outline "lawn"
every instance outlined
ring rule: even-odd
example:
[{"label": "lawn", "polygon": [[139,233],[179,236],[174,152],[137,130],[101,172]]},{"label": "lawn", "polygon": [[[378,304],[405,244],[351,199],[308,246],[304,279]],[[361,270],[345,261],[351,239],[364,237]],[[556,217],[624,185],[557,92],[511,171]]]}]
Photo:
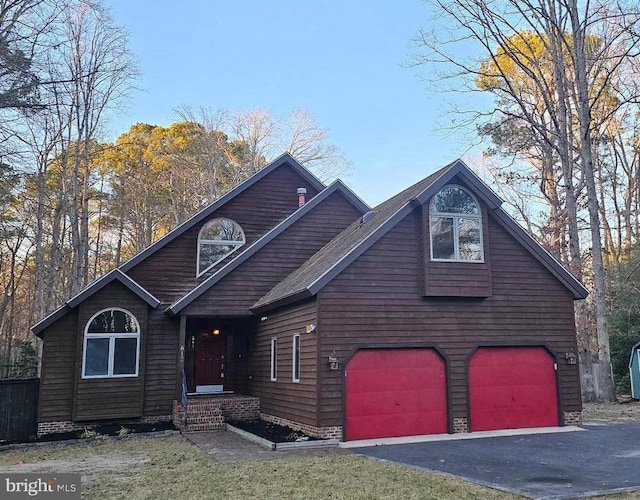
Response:
[{"label": "lawn", "polygon": [[[245,499],[447,499],[513,499],[518,497],[502,492],[482,487],[457,479],[406,468],[356,455],[340,455],[328,457],[280,458],[272,460],[249,462],[220,462],[213,460],[198,448],[179,435],[160,438],[140,437],[117,441],[97,441],[0,452],[0,472],[24,471],[81,472],[83,482],[83,497],[94,499]],[[18,460],[24,461],[25,466],[15,467]]]}]

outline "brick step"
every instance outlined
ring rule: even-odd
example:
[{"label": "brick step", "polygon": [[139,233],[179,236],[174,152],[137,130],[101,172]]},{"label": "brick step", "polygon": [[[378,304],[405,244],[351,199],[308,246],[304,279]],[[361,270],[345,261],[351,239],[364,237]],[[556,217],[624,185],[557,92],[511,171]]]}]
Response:
[{"label": "brick step", "polygon": [[187,411],[192,412],[218,412],[223,410],[220,406],[204,406],[194,405],[191,405],[187,406]]},{"label": "brick step", "polygon": [[190,401],[187,406],[187,415],[186,424],[184,428],[185,432],[216,430],[223,429],[225,425],[224,419],[221,408],[219,404],[214,404],[209,401],[202,402],[196,401]]},{"label": "brick step", "polygon": [[192,412],[215,412],[222,411],[222,408],[219,406],[214,406],[188,405],[187,407],[187,411]]},{"label": "brick step", "polygon": [[203,402],[199,402],[189,402],[187,406],[188,410],[217,410],[221,409],[221,405],[219,403]]},{"label": "brick step", "polygon": [[188,424],[183,428],[184,432],[206,431],[217,430],[221,430],[225,428],[225,424],[222,422],[211,422],[209,423],[203,423],[199,424],[199,423]]},{"label": "brick step", "polygon": [[173,419],[175,424],[183,431],[203,431],[224,429],[225,420],[250,420],[259,417],[259,399],[254,397],[218,397],[209,399],[191,399],[187,401],[186,422],[183,420],[184,416],[182,409],[178,401],[174,401]]},{"label": "brick step", "polygon": [[195,423],[218,422],[224,423],[224,418],[222,414],[212,415],[191,415],[187,414],[186,424]]}]

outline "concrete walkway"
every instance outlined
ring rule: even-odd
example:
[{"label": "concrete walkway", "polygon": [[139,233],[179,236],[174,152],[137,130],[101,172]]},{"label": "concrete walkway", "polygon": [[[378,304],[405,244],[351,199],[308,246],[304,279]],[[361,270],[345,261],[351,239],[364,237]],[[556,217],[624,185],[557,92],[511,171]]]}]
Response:
[{"label": "concrete walkway", "polygon": [[271,460],[292,457],[302,457],[331,456],[349,454],[348,450],[342,450],[336,446],[323,448],[316,448],[274,451],[269,450],[251,442],[234,433],[222,430],[218,431],[184,433],[184,437],[207,453],[213,459],[219,461],[250,461]]}]

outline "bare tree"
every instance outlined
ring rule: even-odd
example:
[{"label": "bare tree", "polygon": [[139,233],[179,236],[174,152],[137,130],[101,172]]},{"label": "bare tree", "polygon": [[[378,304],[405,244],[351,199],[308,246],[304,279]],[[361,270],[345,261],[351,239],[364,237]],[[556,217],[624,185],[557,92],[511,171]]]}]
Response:
[{"label": "bare tree", "polygon": [[209,143],[217,142],[217,148],[209,151],[208,158],[218,158],[218,152],[222,151],[227,159],[222,172],[235,185],[254,173],[281,154],[287,151],[322,180],[326,182],[348,173],[353,166],[337,146],[329,141],[329,131],[321,126],[314,115],[309,111],[297,109],[281,116],[274,116],[268,109],[260,108],[232,113],[225,110],[214,111],[204,108],[195,109],[184,105],[176,112],[181,119],[201,124],[213,140]]},{"label": "bare tree", "polygon": [[337,147],[328,141],[328,130],[320,126],[315,116],[308,111],[299,109],[282,118],[281,147],[283,151],[288,151],[301,163],[316,173],[321,180],[326,181],[332,180],[348,172],[351,168],[351,164]]},{"label": "bare tree", "polygon": [[[637,101],[638,91],[632,86],[620,87],[621,74],[635,56],[638,48],[637,28],[640,21],[637,7],[578,2],[574,0],[507,0],[488,2],[477,0],[456,0],[449,2],[436,0],[435,7],[457,27],[457,36],[449,41],[472,41],[482,52],[481,61],[464,61],[451,55],[440,37],[435,37],[433,32],[421,32],[418,45],[427,52],[419,56],[417,63],[430,65],[444,63],[456,73],[471,79],[478,88],[495,93],[499,126],[516,124],[528,130],[538,154],[538,170],[543,187],[564,185],[564,199],[571,269],[580,278],[589,270],[588,279],[593,282],[593,302],[595,306],[597,358],[601,367],[595,398],[613,399],[607,328],[601,215],[603,205],[597,189],[596,146],[607,122],[623,103]],[[581,242],[578,225],[581,199],[589,216],[590,268],[585,268],[580,249]],[[586,327],[585,314],[578,314],[579,330]],[[555,161],[561,169],[554,171]],[[558,196],[552,195],[550,203]]]},{"label": "bare tree", "polygon": [[95,168],[93,143],[108,109],[121,105],[127,98],[137,71],[137,67],[128,47],[128,34],[114,22],[109,12],[99,4],[86,0],[76,0],[72,8],[66,10],[61,29],[61,39],[59,52],[60,68],[63,72],[57,80],[63,82],[65,96],[68,100],[66,110],[71,118],[64,136],[65,146],[60,157],[64,172],[68,174],[69,199],[67,204],[73,252],[73,272],[70,282],[70,294],[74,293],[87,284],[89,277],[89,233],[90,217],[89,206],[92,168]]}]

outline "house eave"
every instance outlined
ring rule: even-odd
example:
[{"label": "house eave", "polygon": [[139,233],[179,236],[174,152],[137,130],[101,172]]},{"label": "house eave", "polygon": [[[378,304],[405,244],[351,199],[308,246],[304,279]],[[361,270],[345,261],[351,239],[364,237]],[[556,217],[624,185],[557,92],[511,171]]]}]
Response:
[{"label": "house eave", "polygon": [[492,214],[497,221],[523,246],[572,293],[574,300],[580,300],[584,299],[589,295],[589,291],[585,288],[583,284],[568,271],[564,267],[561,263],[531,236],[512,218],[501,208],[493,211]]},{"label": "house eave", "polygon": [[309,290],[305,289],[283,297],[277,299],[277,300],[251,307],[250,310],[254,315],[258,315],[280,307],[283,307],[315,296],[316,295]]},{"label": "house eave", "polygon": [[150,308],[155,309],[160,305],[160,301],[151,294],[131,278],[123,273],[118,269],[114,269],[93,282],[67,301],[59,308],[31,327],[31,331],[40,338],[43,330],[57,321],[80,304],[89,297],[96,293],[106,286],[114,281],[118,281],[120,283],[145,302]]},{"label": "house eave", "polygon": [[42,338],[42,332],[49,326],[57,321],[68,313],[72,309],[65,303],[64,305],[54,311],[32,326],[31,325],[31,330],[37,337]]}]

